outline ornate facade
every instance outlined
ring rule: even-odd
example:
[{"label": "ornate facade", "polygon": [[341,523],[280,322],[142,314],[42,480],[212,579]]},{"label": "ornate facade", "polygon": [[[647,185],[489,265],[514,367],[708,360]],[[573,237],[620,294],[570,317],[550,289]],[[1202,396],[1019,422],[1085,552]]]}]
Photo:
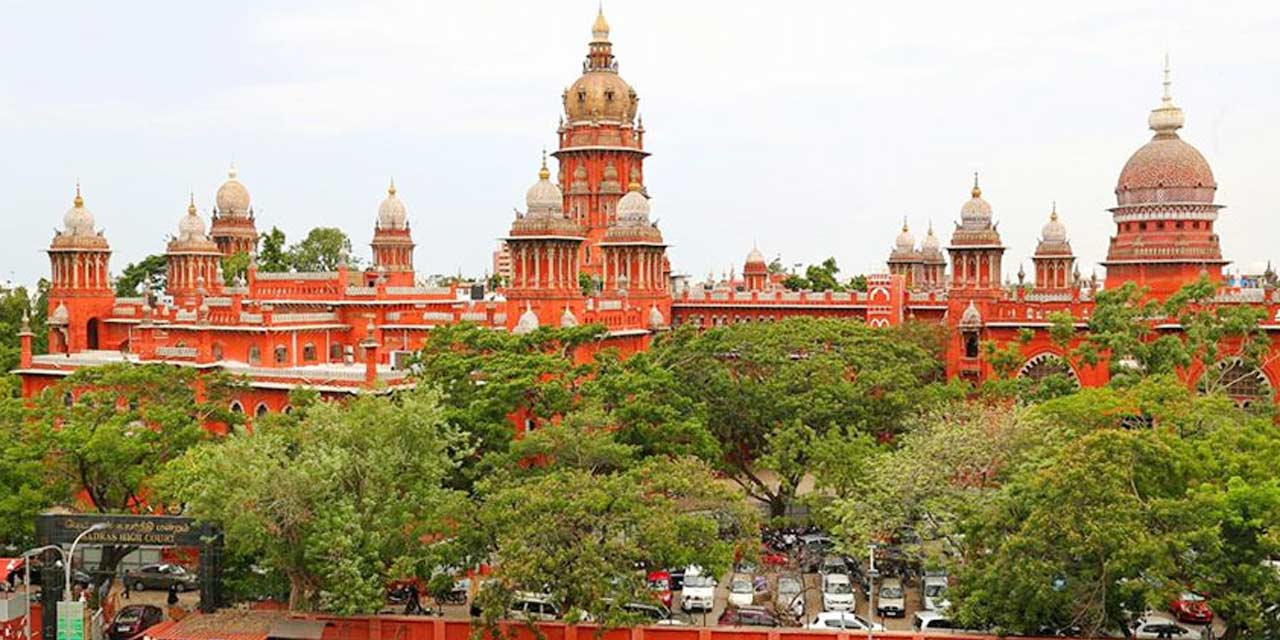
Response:
[{"label": "ornate facade", "polygon": [[[425,287],[415,279],[409,211],[392,183],[376,211],[370,243],[374,260],[368,269],[310,273],[264,273],[251,261],[245,276],[228,282],[221,270],[223,257],[256,251],[258,237],[249,192],[233,167],[219,189],[207,228],[192,198],[167,245],[168,291],[161,297],[127,298],[114,296],[109,275],[110,245],[78,192],[48,250],[52,275],[49,302],[49,354],[31,354],[31,333],[24,330],[21,374],[26,395],[36,392],[79,367],[110,362],[161,362],[246,375],[251,386],[231,407],[249,414],[287,410],[289,389],[306,386],[331,396],[409,385],[399,362],[437,326],[465,321],[520,334],[548,326],[603,325],[609,333],[601,345],[629,352],[646,348],[653,335],[679,323],[707,327],[803,315],[847,318],[882,327],[910,320],[941,323],[948,328],[947,375],[979,381],[993,374],[979,346],[982,341],[1011,342],[1026,328],[1036,337],[1024,346],[1023,376],[1065,371],[1082,384],[1105,383],[1106,367],[1075,370],[1047,339],[1048,314],[1066,310],[1083,329],[1092,311],[1096,280],[1082,281],[1063,222],[1054,206],[1034,253],[1031,283],[1020,267],[1017,286],[1004,284],[1004,244],[976,176],[945,249],[931,224],[919,246],[905,221],[888,257],[886,273],[868,275],[867,291],[789,291],[754,247],[747,256],[740,278],[694,285],[673,278],[662,233],[651,219],[651,204],[644,180],[644,128],[638,114],[638,94],[620,75],[603,13],[597,15],[580,75],[562,94],[564,114],[557,132],[556,175],[544,159],[494,262],[504,284],[496,294],[477,299],[455,287]],[[1204,157],[1176,134],[1186,120],[1172,99],[1166,70],[1164,98],[1148,119],[1155,136],[1127,161],[1116,187],[1117,206],[1111,210],[1116,229],[1105,260],[1107,288],[1131,280],[1162,296],[1205,274],[1220,283],[1224,263],[1213,226],[1221,206],[1213,202],[1217,184]],[[1227,285],[1221,287],[1219,303],[1266,305],[1270,317],[1280,317],[1274,290]],[[1267,394],[1280,371],[1277,363],[1248,378]]]}]

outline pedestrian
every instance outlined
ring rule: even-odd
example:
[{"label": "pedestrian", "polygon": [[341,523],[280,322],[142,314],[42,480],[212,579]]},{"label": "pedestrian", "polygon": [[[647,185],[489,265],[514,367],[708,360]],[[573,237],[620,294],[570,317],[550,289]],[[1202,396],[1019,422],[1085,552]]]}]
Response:
[{"label": "pedestrian", "polygon": [[177,605],[179,601],[177,589],[177,584],[168,586],[167,604],[171,607]]},{"label": "pedestrian", "polygon": [[123,599],[128,600],[130,599],[130,583],[126,576],[122,581],[122,593]]}]

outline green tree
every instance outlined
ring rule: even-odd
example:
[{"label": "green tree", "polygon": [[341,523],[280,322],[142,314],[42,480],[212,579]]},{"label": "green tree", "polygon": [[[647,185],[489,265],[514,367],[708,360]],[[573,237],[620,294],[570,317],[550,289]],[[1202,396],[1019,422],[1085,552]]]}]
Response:
[{"label": "green tree", "polygon": [[303,240],[291,246],[287,252],[287,261],[294,270],[301,272],[328,272],[335,271],[351,252],[352,248],[349,237],[341,229],[328,227],[318,227],[312,229]]},{"label": "green tree", "polygon": [[186,505],[188,515],[223,527],[228,546],[288,578],[291,610],[321,609],[340,614],[373,613],[383,606],[385,582],[411,573],[420,556],[423,536],[440,529],[438,517],[457,497],[441,486],[460,451],[461,436],[446,422],[438,391],[422,387],[395,398],[366,395],[342,404],[320,402],[307,407],[300,416],[260,421],[252,435],[231,436],[223,442],[197,446],[167,466],[160,486],[164,497]]},{"label": "green tree", "polygon": [[260,235],[261,248],[257,256],[257,269],[266,272],[281,272],[288,271],[290,267],[290,257],[286,251],[286,237],[284,232],[273,226],[270,231]]},{"label": "green tree", "polygon": [[115,292],[117,296],[124,297],[144,296],[156,292],[164,291],[167,280],[167,257],[163,254],[152,254],[136,263],[128,264],[117,278],[115,282]]},{"label": "green tree", "polygon": [[238,279],[246,276],[250,258],[249,254],[244,252],[240,252],[220,258],[224,283],[224,285],[231,286],[235,284]]},{"label": "green tree", "polygon": [[[842,291],[847,290],[839,281],[837,276],[840,270],[834,257],[829,257],[820,264],[807,266],[804,276],[793,274],[783,280],[782,285],[790,290],[833,291]],[[865,276],[863,284],[865,291]]]},{"label": "green tree", "polygon": [[0,292],[0,372],[4,375],[18,366],[20,360],[21,348],[20,336],[25,316],[33,335],[33,353],[42,353],[46,351],[47,339],[47,329],[44,322],[47,308],[47,281],[42,280],[33,299],[25,287],[18,287]]},{"label": "green tree", "polygon": [[772,515],[782,515],[806,472],[812,440],[836,429],[848,435],[865,433],[889,439],[932,393],[925,381],[937,366],[920,346],[896,339],[893,332],[869,328],[862,324],[835,319],[793,318],[776,323],[739,324],[700,332],[689,329],[678,330],[656,343],[650,354],[657,364],[672,371],[677,389],[705,409],[708,428],[719,443],[719,451],[709,460],[746,490],[748,494],[769,504]]},{"label": "green tree", "polygon": [[868,290],[868,284],[867,275],[860,274],[852,277],[849,282],[848,289],[852,291],[865,292]]}]

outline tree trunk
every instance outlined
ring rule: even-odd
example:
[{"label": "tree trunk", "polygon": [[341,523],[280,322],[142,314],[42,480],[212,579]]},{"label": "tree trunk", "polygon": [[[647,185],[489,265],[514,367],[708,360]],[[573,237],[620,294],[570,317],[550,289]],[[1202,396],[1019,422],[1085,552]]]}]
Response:
[{"label": "tree trunk", "polygon": [[290,611],[304,611],[309,610],[307,596],[307,582],[304,576],[300,572],[292,571],[287,573],[290,586],[289,600],[288,607]]}]

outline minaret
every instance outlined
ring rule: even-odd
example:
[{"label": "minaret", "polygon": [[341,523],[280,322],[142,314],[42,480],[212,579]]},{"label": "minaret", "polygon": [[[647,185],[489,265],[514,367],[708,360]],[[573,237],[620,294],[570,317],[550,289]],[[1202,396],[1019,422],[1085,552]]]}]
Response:
[{"label": "minaret", "polygon": [[544,154],[537,181],[526,192],[526,212],[518,213],[505,240],[511,255],[511,280],[505,290],[508,303],[507,321],[514,329],[519,318],[527,328],[531,320],[553,326],[567,308],[582,313],[584,298],[579,282],[581,248],[585,229],[565,215],[563,208],[564,199],[560,188],[551,181]]},{"label": "minaret", "polygon": [[1032,258],[1035,274],[1035,290],[1040,291],[1065,292],[1073,288],[1075,284],[1074,278],[1075,260],[1067,235],[1066,228],[1059,220],[1055,201],[1050,216],[1050,220],[1042,228],[1040,241]]},{"label": "minaret", "polygon": [[914,289],[919,288],[922,279],[923,261],[921,252],[917,250],[914,236],[910,233],[906,218],[904,218],[901,230],[895,241],[895,245],[890,254],[887,263],[890,274],[903,276],[905,284],[908,289]]},{"label": "minaret", "polygon": [[754,245],[746,259],[743,271],[743,275],[747,291],[765,291],[768,286],[768,265],[763,255]]},{"label": "minaret", "polygon": [[205,293],[220,292],[223,285],[219,273],[222,254],[217,245],[206,233],[205,223],[198,214],[193,195],[185,214],[180,220],[177,233],[167,244],[167,291],[182,305],[182,298]]},{"label": "minaret", "polygon": [[643,150],[643,127],[637,116],[638,94],[620,77],[609,38],[610,29],[601,9],[596,18],[581,76],[561,94],[565,113],[558,131],[559,149],[553,154],[560,162],[558,181],[564,194],[564,209],[569,218],[586,229],[579,266],[584,273],[599,277],[602,272],[599,245],[609,224],[616,218],[618,202],[625,193],[623,186],[633,182],[643,184],[643,162],[648,153]]},{"label": "minaret", "polygon": [[218,189],[216,195],[216,207],[213,212],[210,236],[224,256],[229,256],[239,253],[254,254],[257,249],[258,234],[256,230],[254,215],[248,190],[238,179],[238,173],[233,163],[229,169],[227,179]]},{"label": "minaret", "polygon": [[925,237],[920,244],[921,261],[921,280],[919,288],[929,290],[943,289],[946,285],[945,281],[947,261],[942,252],[940,242],[935,234],[931,223],[930,223]]},{"label": "minaret", "polygon": [[1116,227],[1104,264],[1107,268],[1106,287],[1113,288],[1132,280],[1156,296],[1165,296],[1205,274],[1213,281],[1220,282],[1225,264],[1214,225],[1223,206],[1214,202],[1217,185],[1209,164],[1196,148],[1181,139],[1177,132],[1185,123],[1184,113],[1173,103],[1168,59],[1166,55],[1162,98],[1159,106],[1151,111],[1148,122],[1154,137],[1130,157],[1119,177],[1115,191],[1117,206],[1110,210]]},{"label": "minaret", "polygon": [[415,246],[411,235],[405,204],[398,198],[394,180],[392,180],[387,191],[387,196],[379,206],[377,221],[371,245],[374,269],[386,277],[388,284],[395,286],[413,286],[414,277],[413,253]]},{"label": "minaret", "polygon": [[961,220],[957,225],[947,250],[951,259],[951,271],[950,290],[964,294],[992,297],[1000,293],[1002,277],[1001,260],[1005,250],[995,225],[992,221],[992,210],[989,204],[983,199],[976,172],[970,198],[962,207]]},{"label": "minaret", "polygon": [[70,353],[87,349],[99,349],[104,347],[102,318],[108,317],[115,300],[109,272],[110,247],[103,233],[95,228],[95,217],[86,207],[77,183],[73,207],[64,214],[63,228],[55,233],[48,250],[51,266],[49,302],[50,351]]}]

